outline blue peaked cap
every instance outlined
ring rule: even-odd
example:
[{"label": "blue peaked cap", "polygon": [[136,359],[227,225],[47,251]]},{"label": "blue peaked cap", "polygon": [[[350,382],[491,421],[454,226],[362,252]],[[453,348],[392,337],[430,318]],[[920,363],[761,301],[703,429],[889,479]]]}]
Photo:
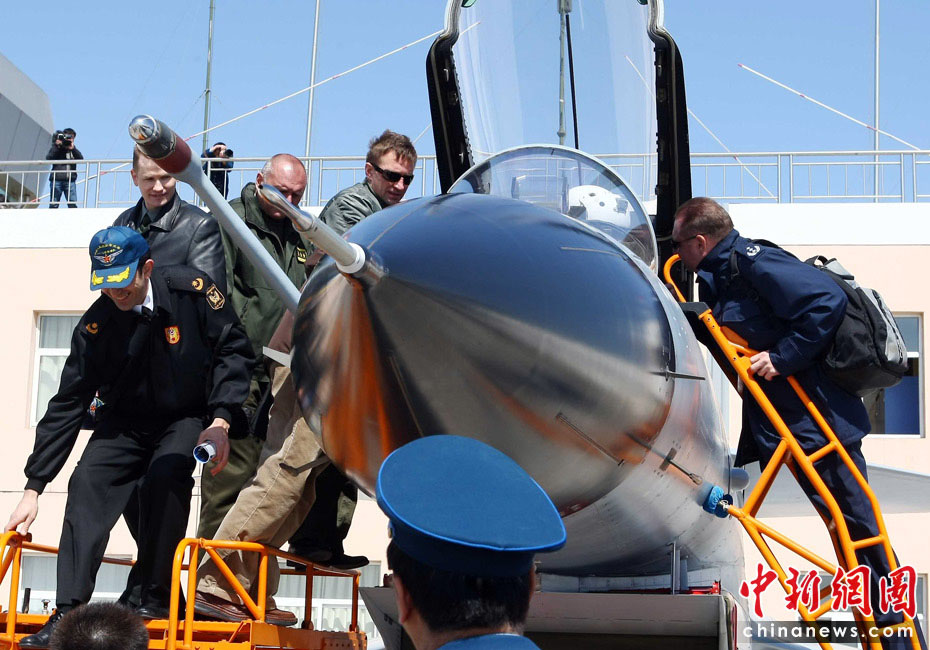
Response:
[{"label": "blue peaked cap", "polygon": [[518,464],[501,452],[478,440],[452,435],[436,435],[415,440],[394,451],[381,465],[376,486],[378,504],[389,518],[393,542],[409,556],[433,568],[481,577],[512,577],[529,573],[535,553],[554,551],[565,545],[566,531],[556,508],[544,491]]},{"label": "blue peaked cap", "polygon": [[139,260],[149,251],[149,246],[143,237],[133,229],[122,226],[114,226],[98,231],[93,237],[89,245],[89,251],[91,258],[91,271],[90,290],[97,290],[105,288],[123,288],[131,283],[135,275]]}]

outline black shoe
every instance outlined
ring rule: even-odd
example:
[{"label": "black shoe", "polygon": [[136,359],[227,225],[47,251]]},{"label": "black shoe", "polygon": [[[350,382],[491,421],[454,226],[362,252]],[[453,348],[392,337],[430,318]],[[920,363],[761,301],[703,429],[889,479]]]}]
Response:
[{"label": "black shoe", "polygon": [[369,559],[365,556],[353,556],[343,553],[333,556],[328,562],[322,564],[336,569],[345,570],[355,569],[363,567],[369,564]]},{"label": "black shoe", "polygon": [[163,619],[169,619],[169,608],[156,605],[143,605],[135,609],[136,614],[144,620]]},{"label": "black shoe", "polygon": [[24,648],[45,649],[49,647],[51,637],[55,627],[64,615],[62,611],[56,610],[41,629],[37,632],[31,635],[22,638],[18,643],[20,648]]},{"label": "black shoe", "polygon": [[[307,549],[291,546],[288,550],[289,553],[299,556],[314,564],[327,565],[333,556],[332,552],[325,549],[307,548]],[[304,570],[304,565],[292,560],[288,560],[286,565],[299,570]]]}]

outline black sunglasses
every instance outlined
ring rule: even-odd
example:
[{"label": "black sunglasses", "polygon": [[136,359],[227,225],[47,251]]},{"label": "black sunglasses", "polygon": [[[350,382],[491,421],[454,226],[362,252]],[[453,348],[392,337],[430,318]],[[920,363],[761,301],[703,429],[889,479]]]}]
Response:
[{"label": "black sunglasses", "polygon": [[409,186],[414,178],[413,174],[406,175],[394,171],[384,170],[374,163],[370,163],[375,170],[380,174],[389,182],[393,184],[402,179],[403,179],[405,186]]},{"label": "black sunglasses", "polygon": [[672,250],[677,251],[680,249],[681,245],[690,240],[695,238],[699,236],[699,234],[684,239],[680,241],[672,240]]}]

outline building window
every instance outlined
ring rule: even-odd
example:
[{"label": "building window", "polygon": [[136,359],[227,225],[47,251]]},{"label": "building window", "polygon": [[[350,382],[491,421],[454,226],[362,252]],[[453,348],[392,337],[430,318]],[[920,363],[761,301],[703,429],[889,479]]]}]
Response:
[{"label": "building window", "polygon": [[920,364],[922,349],[922,335],[921,318],[916,315],[895,315],[897,323],[905,342],[908,352],[908,371],[899,384],[890,388],[881,390],[864,398],[872,426],[871,434],[922,435],[923,407]]},{"label": "building window", "polygon": [[[57,556],[49,554],[35,554],[24,552],[22,556],[22,565],[19,589],[19,608],[33,614],[49,614],[57,605],[56,599],[57,573]],[[116,601],[125,589],[130,568],[129,566],[113,564],[103,562],[100,567],[96,577],[95,589],[92,596],[92,601],[107,602]],[[24,606],[26,593],[29,588],[29,602]]]},{"label": "building window", "polygon": [[34,427],[45,414],[49,400],[54,396],[59,387],[62,370],[70,350],[72,332],[81,318],[81,314],[43,314],[38,316],[37,324],[38,330],[33,389],[33,405],[31,413],[31,423]]}]

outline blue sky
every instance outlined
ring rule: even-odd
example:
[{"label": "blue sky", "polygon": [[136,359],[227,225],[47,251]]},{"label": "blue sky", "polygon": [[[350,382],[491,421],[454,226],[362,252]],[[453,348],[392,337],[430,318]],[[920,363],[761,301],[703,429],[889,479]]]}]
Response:
[{"label": "blue sky", "polygon": [[[870,149],[872,133],[737,68],[740,62],[869,123],[872,118],[874,0],[751,2],[731,0],[666,0],[666,21],[684,56],[689,106],[734,151]],[[48,93],[57,129],[71,126],[78,131],[78,146],[88,158],[128,157],[130,148],[125,128],[133,114],[150,111],[187,136],[202,127],[208,0],[165,0],[147,7],[135,2],[102,0],[92,3],[16,3],[15,19],[0,23],[0,51]],[[218,123],[308,86],[314,3],[278,0],[264,3],[218,0],[215,19],[212,124]],[[429,124],[424,64],[428,41],[317,89],[312,154],[356,154],[364,151],[368,138],[387,127],[415,136]],[[318,81],[442,28],[444,2],[438,0],[321,0]],[[881,11],[882,79],[881,127],[922,147],[930,147],[930,94],[925,71],[930,60],[930,2],[915,0],[884,1]],[[307,101],[305,94],[219,130],[210,140],[224,140],[241,156],[266,156],[282,150],[303,154]],[[692,151],[720,151],[720,147],[692,121]],[[424,154],[433,151],[429,133],[417,145]],[[883,137],[882,147],[899,148],[897,143]]]}]

